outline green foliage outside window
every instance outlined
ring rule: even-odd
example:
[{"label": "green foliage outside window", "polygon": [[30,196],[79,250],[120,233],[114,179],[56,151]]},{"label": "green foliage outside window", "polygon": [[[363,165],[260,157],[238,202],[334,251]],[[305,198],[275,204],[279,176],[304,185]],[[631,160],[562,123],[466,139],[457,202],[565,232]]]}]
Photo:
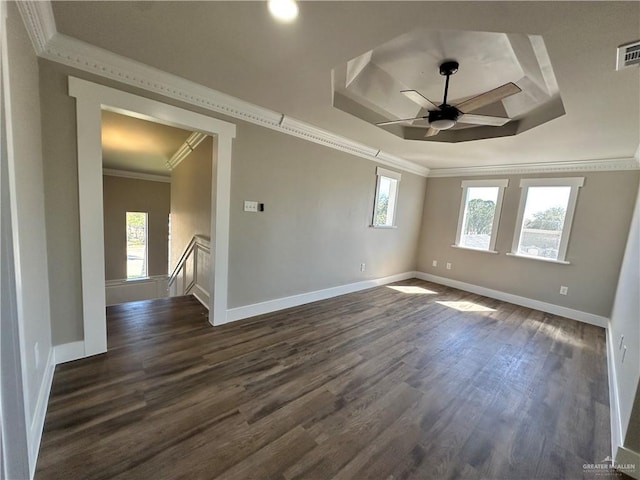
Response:
[{"label": "green foliage outside window", "polygon": [[387,217],[389,201],[389,196],[385,193],[380,193],[378,200],[377,206],[376,217],[376,225],[386,225],[387,221]]},{"label": "green foliage outside window", "polygon": [[546,210],[533,213],[533,218],[525,220],[524,228],[529,229],[552,230],[557,231],[562,230],[564,224],[566,209],[558,206],[549,208]]},{"label": "green foliage outside window", "polygon": [[467,216],[465,228],[465,235],[473,234],[477,235],[482,234],[491,234],[492,227],[494,218],[494,214],[496,206],[495,202],[491,200],[473,199],[468,202]]}]

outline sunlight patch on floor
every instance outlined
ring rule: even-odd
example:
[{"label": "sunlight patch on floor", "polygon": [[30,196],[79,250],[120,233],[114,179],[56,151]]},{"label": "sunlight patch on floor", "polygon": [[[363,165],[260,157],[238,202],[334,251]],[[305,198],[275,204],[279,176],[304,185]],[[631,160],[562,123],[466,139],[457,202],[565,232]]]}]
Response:
[{"label": "sunlight patch on floor", "polygon": [[472,302],[464,301],[437,301],[436,303],[443,305],[450,308],[465,312],[493,312],[496,310],[491,308],[480,305]]},{"label": "sunlight patch on floor", "polygon": [[388,288],[395,290],[402,293],[411,294],[436,294],[439,293],[422,287],[416,286],[388,286]]}]

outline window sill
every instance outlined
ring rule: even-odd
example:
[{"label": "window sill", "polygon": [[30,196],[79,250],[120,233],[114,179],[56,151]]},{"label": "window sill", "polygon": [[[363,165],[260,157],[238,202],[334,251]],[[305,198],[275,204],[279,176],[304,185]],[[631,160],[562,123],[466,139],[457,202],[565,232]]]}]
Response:
[{"label": "window sill", "polygon": [[568,265],[571,263],[570,262],[562,260],[557,260],[541,257],[530,256],[514,253],[508,252],[510,253],[506,253],[506,255],[520,258],[527,259],[544,262],[549,263],[554,263],[559,264]]},{"label": "window sill", "polygon": [[397,229],[398,227],[394,225],[394,226],[371,225],[368,227],[376,229]]},{"label": "window sill", "polygon": [[452,243],[451,247],[459,249],[467,250],[484,253],[494,254],[498,254],[500,252],[493,250],[488,250],[464,246],[453,244]]}]

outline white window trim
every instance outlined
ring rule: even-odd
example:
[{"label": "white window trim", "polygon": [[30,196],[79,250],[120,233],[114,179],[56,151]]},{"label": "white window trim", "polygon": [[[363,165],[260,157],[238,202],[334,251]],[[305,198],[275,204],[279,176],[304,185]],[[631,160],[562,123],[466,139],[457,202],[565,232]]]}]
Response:
[{"label": "white window trim", "polygon": [[[512,251],[506,255],[536,260],[550,263],[571,264],[566,259],[566,253],[573,221],[579,188],[584,185],[584,177],[561,177],[559,178],[545,178],[523,179],[520,180],[521,193],[520,200],[512,246]],[[567,186],[571,187],[561,238],[559,246],[557,259],[551,259],[521,254],[518,250],[521,235],[528,190],[532,186],[536,187],[563,186]]]},{"label": "white window trim", "polygon": [[465,250],[469,250],[484,253],[494,254],[498,254],[499,252],[495,250],[491,250],[476,248],[464,246],[457,245],[452,243],[451,247],[454,248]]},{"label": "white window trim", "polygon": [[[376,177],[377,175],[373,210],[371,219],[372,219],[370,227],[382,229],[392,229],[397,228],[396,222],[397,214],[397,203],[399,192],[399,186],[401,179],[401,174],[381,167],[376,167]],[[393,179],[397,181],[397,185],[394,193],[393,204],[394,205],[391,225],[377,225],[375,220],[378,207],[379,189],[380,187],[381,177],[385,177]],[[391,198],[389,200],[391,203]]]},{"label": "white window trim", "polygon": [[[482,180],[466,180],[461,182],[462,193],[459,214],[456,236],[455,242],[452,247],[482,252],[494,253],[498,253],[495,248],[504,193],[509,181],[508,179],[484,179]],[[469,187],[498,187],[499,189],[496,201],[496,206],[494,214],[490,244],[488,249],[473,248],[466,246],[460,244],[461,240],[467,196]]]}]

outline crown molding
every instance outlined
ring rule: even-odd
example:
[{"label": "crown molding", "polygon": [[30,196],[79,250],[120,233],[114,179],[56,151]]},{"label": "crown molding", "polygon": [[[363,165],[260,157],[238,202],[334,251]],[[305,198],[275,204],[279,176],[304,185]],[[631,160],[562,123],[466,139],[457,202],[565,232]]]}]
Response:
[{"label": "crown molding", "polygon": [[399,169],[425,177],[430,173],[428,168],[368,146],[277,112],[258,106],[188,80],[62,34],[57,33],[50,38],[40,56],[46,59],[93,74],[149,91],[218,113],[277,131]]},{"label": "crown molding", "polygon": [[205,139],[207,135],[203,133],[199,132],[193,132],[187,139],[178,149],[174,154],[167,162],[167,166],[171,171],[175,168]]},{"label": "crown molding", "polygon": [[110,176],[133,179],[151,181],[166,183],[171,183],[171,178],[167,176],[137,172],[115,169],[103,168],[103,176]]},{"label": "crown molding", "polygon": [[36,54],[41,55],[45,50],[47,44],[57,32],[55,20],[50,1],[18,1],[16,3],[22,18]]},{"label": "crown molding", "polygon": [[592,160],[565,162],[529,163],[529,164],[482,166],[472,167],[445,168],[431,169],[428,177],[453,177],[495,175],[542,173],[585,172],[639,170],[640,166],[634,158],[629,157],[627,158],[619,158]]}]

